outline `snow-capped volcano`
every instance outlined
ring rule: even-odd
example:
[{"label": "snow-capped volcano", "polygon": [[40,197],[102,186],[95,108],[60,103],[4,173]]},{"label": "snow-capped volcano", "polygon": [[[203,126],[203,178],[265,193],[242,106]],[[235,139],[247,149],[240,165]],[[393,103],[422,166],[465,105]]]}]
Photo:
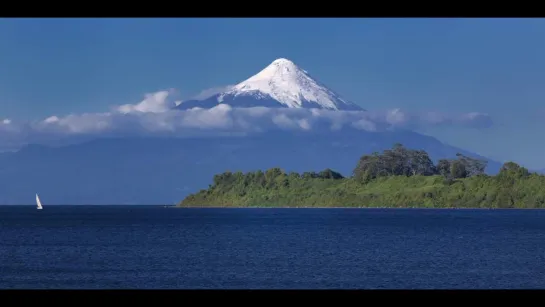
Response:
[{"label": "snow-capped volcano", "polygon": [[319,82],[314,79],[304,70],[300,68],[288,59],[281,58],[276,60],[252,77],[229,88],[225,91],[202,100],[192,100],[186,101],[177,106],[178,109],[189,109],[194,107],[211,108],[221,103],[228,104],[233,107],[253,107],[257,106],[272,107],[303,108],[316,108],[334,110],[363,110],[356,104],[345,100]]}]

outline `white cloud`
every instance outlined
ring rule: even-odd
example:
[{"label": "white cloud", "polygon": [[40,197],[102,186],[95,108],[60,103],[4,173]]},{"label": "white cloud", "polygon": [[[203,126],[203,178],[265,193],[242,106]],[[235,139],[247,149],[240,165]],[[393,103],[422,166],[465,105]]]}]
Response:
[{"label": "white cloud", "polygon": [[45,122],[46,124],[59,122],[59,118],[56,116],[51,116],[47,118],[44,120],[44,124]]},{"label": "white cloud", "polygon": [[454,115],[435,112],[413,113],[397,109],[385,111],[336,111],[313,109],[298,109],[278,108],[270,109],[262,107],[250,108],[235,108],[221,104],[211,109],[194,108],[187,110],[174,110],[176,92],[172,89],[145,95],[145,100],[132,105],[127,104],[112,108],[110,112],[96,113],[72,114],[64,117],[52,116],[38,122],[16,122],[5,118],[0,126],[0,150],[16,147],[29,143],[45,143],[77,137],[87,137],[117,135],[153,135],[198,136],[225,134],[246,134],[277,129],[306,131],[337,130],[349,127],[367,131],[377,131],[394,128],[403,128],[414,129],[425,126],[456,125],[482,128],[492,125],[489,115],[474,112]]},{"label": "white cloud", "polygon": [[158,113],[167,111],[181,103],[181,101],[177,101],[171,98],[175,97],[176,92],[173,88],[169,90],[160,91],[150,94],[146,94],[144,100],[136,104],[127,104],[119,106],[116,108],[118,112],[125,113],[125,114],[130,113],[136,112],[149,113]]}]

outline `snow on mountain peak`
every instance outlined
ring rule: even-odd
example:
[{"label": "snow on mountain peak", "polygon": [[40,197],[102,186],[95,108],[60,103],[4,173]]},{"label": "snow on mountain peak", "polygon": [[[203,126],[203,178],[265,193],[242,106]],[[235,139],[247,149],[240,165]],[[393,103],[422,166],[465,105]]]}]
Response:
[{"label": "snow on mountain peak", "polygon": [[265,98],[269,97],[290,108],[300,108],[317,105],[321,108],[334,110],[349,109],[362,109],[354,103],[346,101],[320,83],[313,79],[306,71],[301,69],[290,60],[284,58],[280,58],[275,60],[269,65],[255,75],[229,89],[218,97],[218,102],[222,102],[225,96],[231,96],[236,99],[237,96],[252,96],[256,98]]},{"label": "snow on mountain peak", "polygon": [[295,64],[291,61],[285,58],[279,58],[275,60],[270,64],[273,65],[290,65],[295,67]]}]

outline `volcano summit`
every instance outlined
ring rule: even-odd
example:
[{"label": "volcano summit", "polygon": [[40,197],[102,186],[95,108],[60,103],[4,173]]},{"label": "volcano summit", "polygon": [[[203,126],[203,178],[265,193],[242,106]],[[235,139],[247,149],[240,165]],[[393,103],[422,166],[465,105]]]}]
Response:
[{"label": "volcano summit", "polygon": [[182,103],[175,108],[180,109],[190,109],[195,107],[206,108],[211,108],[221,104],[227,104],[233,107],[258,107],[256,106],[275,108],[313,108],[333,110],[363,110],[360,106],[344,99],[321,83],[313,78],[304,70],[300,68],[288,59],[278,58],[258,73],[247,79],[229,88],[225,91],[206,98],[202,100],[189,100]]}]

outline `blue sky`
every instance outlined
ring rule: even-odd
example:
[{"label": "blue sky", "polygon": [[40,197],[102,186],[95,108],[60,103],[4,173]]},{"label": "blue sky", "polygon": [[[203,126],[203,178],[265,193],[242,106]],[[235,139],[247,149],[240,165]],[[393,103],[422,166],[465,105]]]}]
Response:
[{"label": "blue sky", "polygon": [[208,88],[236,83],[256,73],[278,57],[288,58],[343,96],[369,109],[403,108],[413,110],[449,112],[483,112],[492,115],[494,127],[479,130],[457,127],[430,128],[421,130],[449,143],[500,160],[513,159],[535,169],[545,167],[545,143],[541,134],[545,129],[545,73],[545,19],[365,19],[202,19],[0,19],[0,41],[4,42],[0,51],[0,117],[18,120],[38,120],[54,115],[63,116],[73,113],[104,112],[111,106],[139,101],[143,94],[176,87],[182,98],[188,98]]}]

